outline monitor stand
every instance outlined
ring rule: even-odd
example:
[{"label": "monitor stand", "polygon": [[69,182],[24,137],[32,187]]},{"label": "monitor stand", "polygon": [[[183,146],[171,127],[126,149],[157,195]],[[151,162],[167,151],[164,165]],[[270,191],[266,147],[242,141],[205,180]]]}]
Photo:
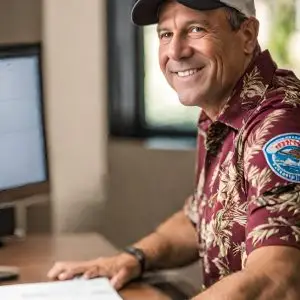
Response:
[{"label": "monitor stand", "polygon": [[[2,282],[16,280],[19,278],[19,270],[17,267],[11,266],[0,266],[0,283]],[[0,248],[4,247],[5,245],[4,241],[1,238],[0,240]]]},{"label": "monitor stand", "polygon": [[19,277],[19,269],[16,267],[0,266],[0,282],[10,281],[17,280]]}]

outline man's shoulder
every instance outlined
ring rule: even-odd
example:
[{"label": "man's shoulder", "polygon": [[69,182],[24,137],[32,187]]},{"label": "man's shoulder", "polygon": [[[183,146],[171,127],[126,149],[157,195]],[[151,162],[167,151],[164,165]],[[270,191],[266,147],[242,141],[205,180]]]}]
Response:
[{"label": "man's shoulder", "polygon": [[263,98],[256,109],[251,113],[249,118],[245,123],[245,128],[248,133],[256,129],[263,130],[266,126],[271,133],[271,131],[279,133],[288,130],[300,131],[300,124],[299,120],[300,116],[300,81],[293,72],[286,70],[277,69],[271,84],[267,89]]},{"label": "man's shoulder", "polygon": [[296,107],[300,107],[300,80],[292,71],[281,69],[277,69],[274,75],[271,83],[266,92],[264,99],[262,103],[262,107],[265,108],[269,107],[269,109],[282,107],[283,108]]}]

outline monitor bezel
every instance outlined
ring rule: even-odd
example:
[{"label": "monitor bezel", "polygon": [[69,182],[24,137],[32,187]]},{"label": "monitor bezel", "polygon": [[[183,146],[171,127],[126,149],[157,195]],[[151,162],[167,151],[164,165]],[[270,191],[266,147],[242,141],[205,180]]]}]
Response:
[{"label": "monitor bezel", "polygon": [[6,189],[0,189],[0,204],[7,204],[29,198],[30,197],[44,194],[48,194],[50,192],[49,175],[49,165],[47,148],[47,134],[45,118],[45,101],[43,83],[42,53],[42,47],[41,43],[33,43],[29,44],[22,44],[4,45],[0,45],[0,59],[5,58],[12,58],[32,56],[37,56],[38,60],[39,82],[39,90],[41,102],[40,101],[41,116],[41,120],[43,135],[44,159],[45,173],[46,177],[43,181]]}]

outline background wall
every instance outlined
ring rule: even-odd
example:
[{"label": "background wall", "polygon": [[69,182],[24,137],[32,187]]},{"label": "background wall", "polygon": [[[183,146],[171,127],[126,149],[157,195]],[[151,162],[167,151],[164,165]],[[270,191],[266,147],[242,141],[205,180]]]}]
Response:
[{"label": "background wall", "polygon": [[13,0],[5,1],[1,0],[0,3],[0,40],[1,44],[20,43],[25,42],[34,42],[41,41],[42,36],[41,29],[42,16],[41,12],[42,8],[42,2],[39,0]]},{"label": "background wall", "polygon": [[99,228],[100,216],[103,204],[106,198],[105,184],[107,173],[107,149],[106,87],[106,49],[102,47],[106,40],[105,30],[106,32],[105,5],[104,1],[92,0],[87,1],[77,0],[43,0],[42,39],[44,51],[44,59],[47,125],[49,145],[51,196],[53,228],[54,232],[69,231],[92,231]]},{"label": "background wall", "polygon": [[194,149],[178,150],[167,150],[149,149],[142,141],[120,140],[107,140],[106,111],[107,100],[106,93],[105,21],[106,13],[104,1],[92,0],[87,1],[77,0],[11,0],[0,2],[0,43],[13,43],[42,41],[45,53],[44,82],[45,80],[46,111],[52,191],[49,202],[30,207],[28,211],[28,227],[30,232],[65,231],[83,231],[96,230],[103,233],[117,245],[122,246],[139,238],[150,231],[164,219],[183,205],[184,198],[192,191],[194,167]]},{"label": "background wall", "polygon": [[163,150],[147,148],[143,142],[121,140],[109,141],[109,153],[108,157],[109,167],[109,171],[108,200],[105,207],[105,214],[102,219],[102,231],[116,244],[122,246],[128,243],[132,242],[150,232],[163,220],[182,207],[185,198],[192,192],[194,169],[194,154],[193,150]]}]

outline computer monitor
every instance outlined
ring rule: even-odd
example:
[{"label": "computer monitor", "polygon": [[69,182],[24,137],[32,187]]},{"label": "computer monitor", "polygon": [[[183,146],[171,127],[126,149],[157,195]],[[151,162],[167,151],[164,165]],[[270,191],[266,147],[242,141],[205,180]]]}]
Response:
[{"label": "computer monitor", "polygon": [[44,115],[41,58],[41,47],[38,43],[33,45],[20,45],[0,46],[0,207],[6,204],[21,200],[35,195],[48,193],[49,189]]}]

